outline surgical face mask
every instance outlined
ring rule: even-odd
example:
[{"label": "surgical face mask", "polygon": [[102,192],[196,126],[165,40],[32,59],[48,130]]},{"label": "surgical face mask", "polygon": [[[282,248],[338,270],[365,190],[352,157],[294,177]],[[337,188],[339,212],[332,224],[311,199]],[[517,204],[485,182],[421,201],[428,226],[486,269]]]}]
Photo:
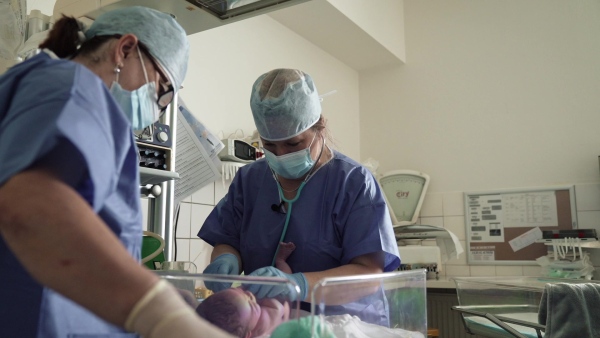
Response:
[{"label": "surgical face mask", "polygon": [[130,121],[134,130],[141,130],[158,120],[159,116],[159,108],[157,104],[157,92],[155,82],[149,82],[146,70],[139,47],[137,49],[140,60],[141,61],[146,83],[138,89],[131,91],[126,90],[121,87],[118,82],[118,77],[119,73],[117,71],[117,77],[110,87],[110,91],[116,101],[121,107],[123,111]]},{"label": "surgical face mask", "polygon": [[306,149],[279,156],[276,155],[264,148],[263,148],[267,162],[273,171],[280,176],[290,179],[296,179],[301,177],[304,175],[314,166],[315,162],[311,157],[310,150],[312,144],[316,136],[316,133],[311,143]]}]

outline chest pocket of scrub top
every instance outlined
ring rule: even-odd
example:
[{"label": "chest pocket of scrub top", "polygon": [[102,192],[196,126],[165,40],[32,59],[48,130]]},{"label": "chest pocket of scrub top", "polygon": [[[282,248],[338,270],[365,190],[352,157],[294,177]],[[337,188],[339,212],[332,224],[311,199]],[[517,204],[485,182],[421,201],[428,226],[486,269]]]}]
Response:
[{"label": "chest pocket of scrub top", "polygon": [[[271,265],[276,248],[276,243],[278,243],[282,227],[262,227],[262,229],[257,226],[242,234],[240,245],[240,253],[242,256],[243,265],[245,274],[248,274],[259,268]],[[261,224],[259,221],[257,224]]]},{"label": "chest pocket of scrub top", "polygon": [[342,263],[343,249],[341,236],[332,222],[328,220],[324,220],[317,217],[305,217],[301,214],[294,220],[301,224],[290,224],[285,241],[295,242],[296,248],[287,261],[295,272],[303,272],[320,271],[340,266]]},{"label": "chest pocket of scrub top", "polygon": [[[306,272],[319,271],[340,266],[343,253],[342,237],[334,223],[332,216],[328,208],[322,208],[319,200],[307,198],[304,200],[300,200],[293,205],[289,224],[283,242],[293,242],[296,248],[287,260],[293,272]],[[268,213],[256,213],[243,229],[240,246],[245,273],[247,274],[259,268],[270,266],[282,233],[286,217],[286,213],[274,213],[270,209]]]}]

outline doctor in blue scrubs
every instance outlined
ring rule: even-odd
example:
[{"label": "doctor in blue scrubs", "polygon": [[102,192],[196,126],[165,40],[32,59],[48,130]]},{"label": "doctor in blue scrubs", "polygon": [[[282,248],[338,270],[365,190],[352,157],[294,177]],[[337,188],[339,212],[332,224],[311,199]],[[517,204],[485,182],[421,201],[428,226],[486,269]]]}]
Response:
[{"label": "doctor in blue scrubs", "polygon": [[[317,90],[311,76],[299,70],[287,69],[275,69],[259,77],[253,84],[250,103],[255,123],[264,148],[265,158],[242,167],[234,179],[227,194],[213,210],[199,231],[198,236],[214,247],[209,264],[203,273],[238,275],[243,272],[247,275],[279,277],[287,278],[300,286],[299,301],[307,300],[314,285],[323,277],[370,274],[392,271],[399,267],[400,259],[390,217],[382,192],[371,173],[359,164],[328,146],[326,123],[321,114],[321,105]],[[348,304],[331,306],[326,314],[345,313],[356,315],[366,321],[383,325],[388,323],[386,302],[381,290],[376,294]],[[281,242],[293,242],[296,248],[286,261],[294,273],[288,274],[274,268],[274,258]],[[265,285],[260,288],[249,286],[259,296],[274,296],[278,292]],[[228,287],[228,284],[209,283],[209,287],[216,291]],[[303,302],[301,307],[310,312],[310,304]]]},{"label": "doctor in blue scrubs", "polygon": [[0,337],[136,337],[138,333],[144,337],[229,337],[196,315],[174,288],[139,264],[142,233],[137,152],[131,129],[141,129],[156,121],[183,81],[186,71],[189,48],[185,32],[170,15],[143,7],[130,7],[101,14],[87,32],[76,19],[64,17],[56,22],[46,41],[42,43],[43,52],[9,69],[0,80]]}]

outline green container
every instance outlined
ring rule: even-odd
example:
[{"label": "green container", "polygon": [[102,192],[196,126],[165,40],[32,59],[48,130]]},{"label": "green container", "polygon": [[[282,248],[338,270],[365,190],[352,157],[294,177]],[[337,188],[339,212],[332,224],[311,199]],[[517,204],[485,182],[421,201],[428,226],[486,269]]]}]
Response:
[{"label": "green container", "polygon": [[[159,239],[149,236],[143,236],[141,255],[142,259],[143,259],[151,255],[160,249],[161,243]],[[143,264],[147,267],[152,270],[157,270],[160,266],[165,260],[164,251],[161,251],[157,256],[153,258],[149,261]]]}]

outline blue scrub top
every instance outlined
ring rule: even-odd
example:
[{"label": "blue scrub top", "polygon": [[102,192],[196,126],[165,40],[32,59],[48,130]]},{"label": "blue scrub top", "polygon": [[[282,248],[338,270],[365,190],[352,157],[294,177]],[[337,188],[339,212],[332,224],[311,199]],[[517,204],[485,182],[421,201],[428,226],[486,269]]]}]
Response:
[{"label": "blue scrub top", "polygon": [[[359,164],[341,153],[334,151],[334,157],[310,178],[303,189],[299,198],[293,205],[290,220],[284,242],[293,242],[296,248],[287,260],[293,272],[310,272],[321,271],[345,265],[358,256],[381,251],[385,253],[385,272],[396,270],[401,263],[391,221],[382,192],[371,173]],[[281,203],[276,183],[266,161],[262,159],[240,168],[231,185],[227,194],[212,211],[197,235],[211,245],[226,244],[235,248],[240,252],[245,274],[249,274],[259,268],[271,265],[283,228],[286,216],[283,212],[273,211],[271,205]],[[380,294],[359,302],[342,307],[328,308],[326,314],[348,313],[358,315],[364,320],[384,325],[387,320],[387,303],[376,304],[378,299],[386,299]]]},{"label": "blue scrub top", "polygon": [[[83,66],[67,60],[56,60],[44,52],[13,67],[0,77],[0,187],[13,176],[39,163],[65,177],[74,172],[85,173],[79,182],[68,182],[89,204],[122,242],[132,256],[138,259],[141,251],[142,219],[139,195],[139,179],[136,148],[130,124],[100,78]],[[104,334],[103,337],[135,337],[107,323],[76,304],[36,282],[17,260],[2,238],[0,240],[0,337],[68,337]]]}]

